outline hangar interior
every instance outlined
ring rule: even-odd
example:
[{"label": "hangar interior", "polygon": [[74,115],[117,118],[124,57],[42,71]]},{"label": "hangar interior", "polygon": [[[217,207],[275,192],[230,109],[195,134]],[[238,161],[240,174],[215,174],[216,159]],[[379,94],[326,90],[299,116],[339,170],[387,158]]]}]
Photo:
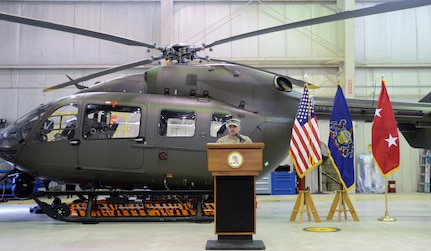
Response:
[{"label": "hangar interior", "polygon": [[[244,39],[214,47],[212,51],[202,51],[209,57],[237,62],[283,74],[318,85],[320,89],[312,90],[312,95],[330,97],[335,95],[337,79],[343,84],[346,97],[370,100],[376,100],[380,89],[380,80],[384,75],[391,100],[417,102],[431,91],[430,52],[430,7],[421,7],[413,9],[303,27]],[[310,18],[332,14],[336,12],[368,7],[383,2],[370,0],[342,1],[325,0],[315,1],[240,1],[194,1],[118,0],[84,1],[29,0],[25,1],[1,1],[0,11],[104,32],[164,46],[179,42],[197,46],[226,37]],[[108,68],[154,56],[144,48],[123,45],[77,35],[8,22],[0,22],[1,33],[9,35],[1,37],[0,80],[0,118],[12,122],[38,105],[76,92],[76,88],[69,87],[45,93],[41,90],[66,81],[68,76],[75,78]],[[424,150],[411,147],[401,138],[401,168],[387,179],[396,181],[398,192],[414,192],[418,190],[420,158]],[[357,154],[368,154],[371,141],[371,123],[355,121],[355,150]],[[90,80],[82,84],[88,86],[98,82],[142,71],[164,62],[129,69]],[[319,121],[321,139],[324,143],[328,136],[328,121]],[[317,171],[312,171],[306,184],[315,192]]]},{"label": "hangar interior", "polygon": [[[381,77],[385,77],[390,100],[416,102],[431,92],[431,5],[421,7],[297,28],[244,39],[216,46],[210,50],[202,51],[202,56],[236,62],[282,74],[317,85],[319,89],[310,90],[313,96],[334,98],[338,80],[342,83],[346,97],[376,101],[379,94]],[[220,39],[275,26],[396,1],[392,0],[234,0],[230,1],[202,0],[5,0],[0,2],[0,12],[9,13],[83,28],[165,46],[181,42],[198,47]],[[428,234],[431,219],[429,193],[416,193],[422,191],[424,155],[427,149],[414,149],[400,136],[401,159],[399,170],[387,178],[396,182],[396,194],[391,194],[390,213],[397,216],[397,222],[387,224],[376,220],[386,212],[383,195],[373,196],[352,192],[351,196],[361,222],[352,222],[350,215],[340,222],[340,213],[337,221],[318,223],[309,217],[301,225],[288,220],[296,196],[258,196],[256,239],[263,240],[268,250],[285,250],[291,248],[306,250],[330,249],[335,250],[383,250],[426,250],[430,245]],[[97,71],[156,56],[155,52],[143,47],[128,46],[73,34],[8,22],[0,21],[0,125],[4,126],[16,120],[37,106],[77,92],[75,87],[71,86],[48,92],[42,92],[47,88]],[[0,204],[2,246],[14,250],[74,250],[78,249],[107,250],[204,250],[206,240],[216,238],[212,224],[166,223],[106,223],[94,225],[63,223],[50,219],[44,215],[28,214],[28,208],[33,205],[27,201]],[[371,140],[371,122],[354,121],[355,151],[358,156],[369,156]],[[169,63],[156,61],[149,64],[98,77],[80,84],[87,86],[126,75],[140,73],[153,67]],[[306,185],[313,193],[320,190],[322,176],[318,168],[307,174]],[[329,208],[333,193],[313,195],[322,219]],[[321,142],[327,142],[329,130],[328,121],[319,120]],[[281,165],[291,165],[291,160],[287,157]],[[363,163],[357,157],[355,167]],[[6,163],[0,162],[2,170]],[[301,92],[303,88],[293,87]]]}]

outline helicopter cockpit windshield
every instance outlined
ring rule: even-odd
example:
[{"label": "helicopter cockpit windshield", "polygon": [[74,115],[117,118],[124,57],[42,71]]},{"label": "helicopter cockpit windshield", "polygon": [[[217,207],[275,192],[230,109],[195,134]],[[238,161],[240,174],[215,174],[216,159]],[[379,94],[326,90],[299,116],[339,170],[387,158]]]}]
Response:
[{"label": "helicopter cockpit windshield", "polygon": [[[42,105],[28,113],[9,126],[5,128],[1,131],[0,138],[0,146],[5,147],[16,145],[22,143],[27,136],[30,131],[44,114],[52,105],[53,102]],[[49,127],[48,123],[46,126]]]},{"label": "helicopter cockpit windshield", "polygon": [[13,160],[18,149],[20,144],[22,144],[29,134],[31,130],[52,104],[52,102],[40,106],[25,115],[12,124],[4,128],[0,133],[0,148],[2,148],[1,155],[0,157],[6,160],[11,161]]}]

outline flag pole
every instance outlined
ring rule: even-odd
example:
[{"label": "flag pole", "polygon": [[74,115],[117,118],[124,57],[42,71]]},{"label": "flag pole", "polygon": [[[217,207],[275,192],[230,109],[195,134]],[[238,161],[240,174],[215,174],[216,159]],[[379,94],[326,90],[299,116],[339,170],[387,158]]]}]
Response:
[{"label": "flag pole", "polygon": [[[309,99],[310,101],[310,96],[308,88],[308,75],[306,72],[304,75],[304,83],[305,81],[304,87],[307,88],[308,92],[307,93],[307,101],[308,99],[307,108],[307,112],[308,122],[306,123],[309,123],[311,117],[310,114],[310,104]],[[304,175],[302,179],[303,191],[308,190],[306,187],[306,176]],[[307,146],[309,152],[311,147],[310,144],[310,137],[309,133],[306,134],[308,135],[307,137],[308,143]],[[311,158],[310,154],[309,156],[308,154],[308,158],[311,163],[310,157]],[[307,131],[309,130],[308,128]]]},{"label": "flag pole", "polygon": [[387,222],[391,222],[395,221],[395,218],[390,217],[388,211],[388,200],[387,196],[388,190],[387,179],[387,175],[399,169],[400,150],[399,147],[398,130],[391,103],[386,88],[386,82],[382,74],[381,79],[382,86],[377,104],[372,127],[372,138],[373,158],[381,173],[384,177],[385,193],[385,216],[377,218],[380,221]]},{"label": "flag pole", "polygon": [[353,162],[354,152],[353,127],[349,110],[342,90],[342,86],[339,80],[339,74],[337,77],[337,91],[334,99],[334,103],[330,119],[328,147],[329,157],[335,170],[336,170],[340,179],[340,189],[336,190],[336,194],[327,217],[327,220],[331,220],[336,212],[338,212],[338,221],[341,221],[341,214],[344,213],[345,220],[347,220],[347,212],[350,212],[355,221],[359,221],[359,219],[347,192],[353,185],[354,181],[354,171]]},{"label": "flag pole", "polygon": [[387,181],[386,175],[384,178],[385,190],[385,216],[383,216],[378,218],[379,221],[388,222],[392,222],[396,221],[396,219],[389,216],[388,209],[388,185],[386,185]]},{"label": "flag pole", "polygon": [[[298,196],[293,209],[290,221],[295,221],[299,213],[299,223],[303,222],[302,221],[302,216],[304,212],[307,212],[308,220],[311,220],[311,214],[313,215],[316,222],[321,222],[320,218],[316,209],[309,190],[305,188],[305,182],[306,172],[300,171],[296,161],[298,160],[294,156],[292,159],[296,169],[299,174],[300,179],[303,183],[300,185],[304,187],[298,187]],[[314,127],[311,121],[312,117],[312,111],[310,99],[310,95],[308,91],[308,76],[306,73],[304,76],[305,81],[304,90],[306,93],[307,104],[302,103],[305,96],[304,92],[299,104],[296,121],[298,119],[298,115],[302,109],[307,113],[307,119],[304,132],[307,136],[307,138],[303,138],[303,142],[301,144],[305,143],[308,145],[304,146],[307,158],[303,157],[306,162],[306,170],[310,168],[310,163],[314,167],[315,160],[311,155],[313,151],[311,136],[314,130],[310,128]],[[294,138],[293,135],[295,128],[292,132],[292,139]],[[303,165],[304,163],[300,164]],[[292,147],[292,141],[291,144]]]}]

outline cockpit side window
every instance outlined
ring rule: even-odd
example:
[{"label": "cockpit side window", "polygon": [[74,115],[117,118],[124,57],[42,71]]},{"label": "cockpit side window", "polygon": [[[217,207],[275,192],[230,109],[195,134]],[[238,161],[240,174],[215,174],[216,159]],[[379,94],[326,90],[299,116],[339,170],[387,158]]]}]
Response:
[{"label": "cockpit side window", "polygon": [[38,133],[35,134],[35,141],[44,142],[50,142],[71,139],[75,137],[75,133],[77,121],[78,105],[73,103],[61,107],[52,112],[48,118],[44,121],[40,128]]},{"label": "cockpit side window", "polygon": [[231,114],[219,113],[213,113],[212,116],[210,127],[210,133],[211,137],[219,137],[223,135],[226,129],[226,124],[228,120],[232,118],[232,116]]},{"label": "cockpit side window", "polygon": [[196,125],[195,127],[196,113],[193,111],[186,111],[166,110],[162,110],[160,114],[159,127],[159,135],[169,137],[191,137],[195,135],[195,131]]},{"label": "cockpit side window", "polygon": [[82,134],[83,132],[83,138],[89,140],[104,139],[127,138],[136,138],[139,134],[141,115],[141,109],[137,107],[110,105],[87,104],[84,115],[84,120]]}]

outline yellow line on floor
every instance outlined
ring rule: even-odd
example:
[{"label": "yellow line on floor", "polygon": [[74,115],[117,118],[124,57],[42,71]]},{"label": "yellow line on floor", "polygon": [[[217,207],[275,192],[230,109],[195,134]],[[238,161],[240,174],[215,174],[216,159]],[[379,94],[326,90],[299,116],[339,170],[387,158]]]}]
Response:
[{"label": "yellow line on floor", "polygon": [[[416,194],[412,193],[401,194],[397,194],[389,193],[388,196],[388,201],[400,201],[407,200],[405,201],[414,200],[431,200],[431,193],[420,193]],[[258,195],[256,200],[262,202],[291,201],[296,201],[297,197],[296,195],[288,195],[283,196],[277,195],[273,196],[273,195],[260,196]],[[381,200],[385,200],[385,194],[348,194],[350,199],[353,201],[357,201],[374,200],[378,201]],[[322,194],[315,195],[311,195],[314,201],[324,201],[333,200],[336,195],[332,193],[322,195]]]}]

